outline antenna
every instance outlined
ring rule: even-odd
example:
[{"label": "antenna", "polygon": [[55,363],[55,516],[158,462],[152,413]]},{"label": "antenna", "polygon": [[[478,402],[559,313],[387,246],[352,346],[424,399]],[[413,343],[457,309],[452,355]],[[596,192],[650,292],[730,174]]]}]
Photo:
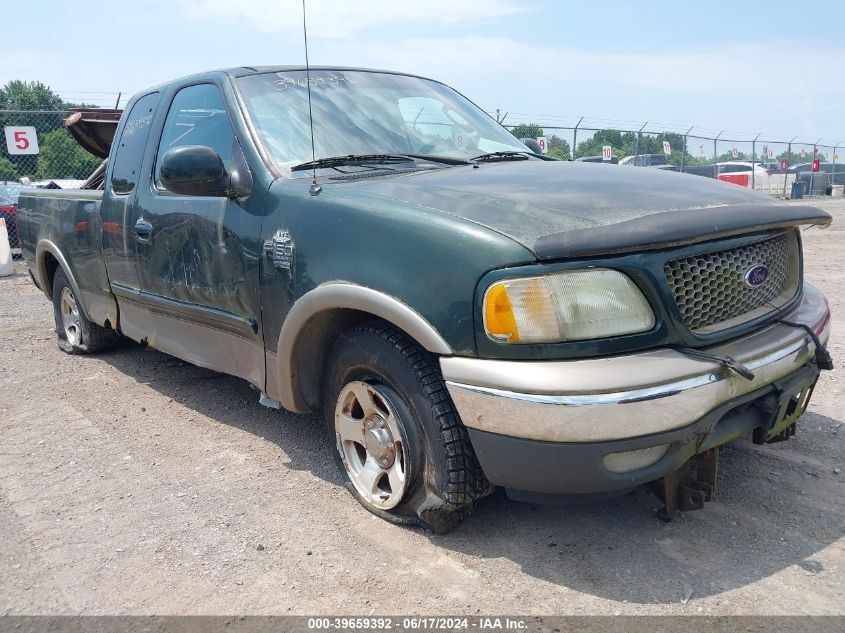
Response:
[{"label": "antenna", "polygon": [[303,26],[306,66],[306,72],[307,90],[309,113],[309,120],[312,151],[312,182],[309,189],[310,195],[314,196],[319,195],[321,189],[316,180],[316,163],[314,133],[311,95],[310,68],[308,54],[307,26],[306,21],[306,0],[302,0],[303,14]]}]

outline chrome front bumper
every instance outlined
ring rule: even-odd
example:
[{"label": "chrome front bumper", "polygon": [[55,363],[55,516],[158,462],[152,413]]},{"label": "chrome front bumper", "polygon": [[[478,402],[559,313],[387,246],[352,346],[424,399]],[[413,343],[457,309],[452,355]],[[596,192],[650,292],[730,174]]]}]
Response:
[{"label": "chrome front bumper", "polygon": [[[755,378],[750,381],[716,363],[693,358],[675,350],[663,349],[615,357],[566,361],[505,361],[444,356],[440,362],[447,386],[463,422],[468,428],[500,435],[544,442],[573,443],[602,442],[639,437],[674,430],[690,425],[724,403],[765,387],[799,369],[814,357],[815,345],[804,330],[780,324],[772,324],[750,335],[706,349],[711,354],[733,357],[754,372]],[[805,283],[802,303],[784,319],[809,325],[825,344],[829,337],[829,307],[821,292]]]}]

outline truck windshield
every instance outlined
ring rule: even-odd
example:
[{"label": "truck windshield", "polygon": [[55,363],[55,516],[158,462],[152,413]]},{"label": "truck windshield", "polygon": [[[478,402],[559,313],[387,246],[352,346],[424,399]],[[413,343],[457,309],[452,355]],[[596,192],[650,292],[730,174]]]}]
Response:
[{"label": "truck windshield", "polygon": [[[314,132],[315,155],[317,159],[361,154],[406,154],[467,159],[490,152],[508,151],[527,152],[525,146],[476,106],[445,85],[421,78],[377,72],[313,69],[310,76]],[[306,71],[284,71],[246,76],[238,79],[238,86],[250,118],[266,150],[280,167],[289,168],[312,159]]]}]

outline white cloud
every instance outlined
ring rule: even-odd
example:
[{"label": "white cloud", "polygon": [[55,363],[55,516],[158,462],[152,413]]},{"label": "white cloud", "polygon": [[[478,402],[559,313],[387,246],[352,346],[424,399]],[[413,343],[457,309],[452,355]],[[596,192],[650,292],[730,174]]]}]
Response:
[{"label": "white cloud", "polygon": [[[343,38],[367,29],[388,29],[395,24],[429,26],[477,23],[481,20],[520,13],[523,9],[511,0],[369,0],[365,2],[345,0],[310,0],[307,5],[309,35],[327,38]],[[191,0],[185,7],[188,17],[201,20],[245,21],[250,27],[263,32],[299,32],[302,27],[302,4],[300,0]]]}]

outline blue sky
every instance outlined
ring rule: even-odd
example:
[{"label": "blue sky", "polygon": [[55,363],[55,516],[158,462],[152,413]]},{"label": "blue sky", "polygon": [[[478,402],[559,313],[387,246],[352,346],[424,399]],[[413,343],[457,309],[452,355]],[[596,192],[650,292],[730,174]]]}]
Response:
[{"label": "blue sky", "polygon": [[[794,135],[827,143],[845,142],[845,37],[845,5],[842,0],[813,2],[659,2],[463,0],[308,0],[311,62],[396,69],[434,77],[454,86],[487,110],[510,111],[508,122],[528,119],[573,124],[582,114],[595,124],[611,123],[636,127],[649,120],[649,128],[683,129],[696,124],[696,130],[790,139]],[[0,83],[19,78],[43,80],[67,98],[112,106],[119,90],[125,95],[178,76],[212,68],[241,65],[303,63],[300,0],[146,0],[142,2],[98,2],[90,17],[80,18],[84,10],[69,2],[31,0],[6,9],[3,17],[26,27],[25,34],[0,52]]]}]

